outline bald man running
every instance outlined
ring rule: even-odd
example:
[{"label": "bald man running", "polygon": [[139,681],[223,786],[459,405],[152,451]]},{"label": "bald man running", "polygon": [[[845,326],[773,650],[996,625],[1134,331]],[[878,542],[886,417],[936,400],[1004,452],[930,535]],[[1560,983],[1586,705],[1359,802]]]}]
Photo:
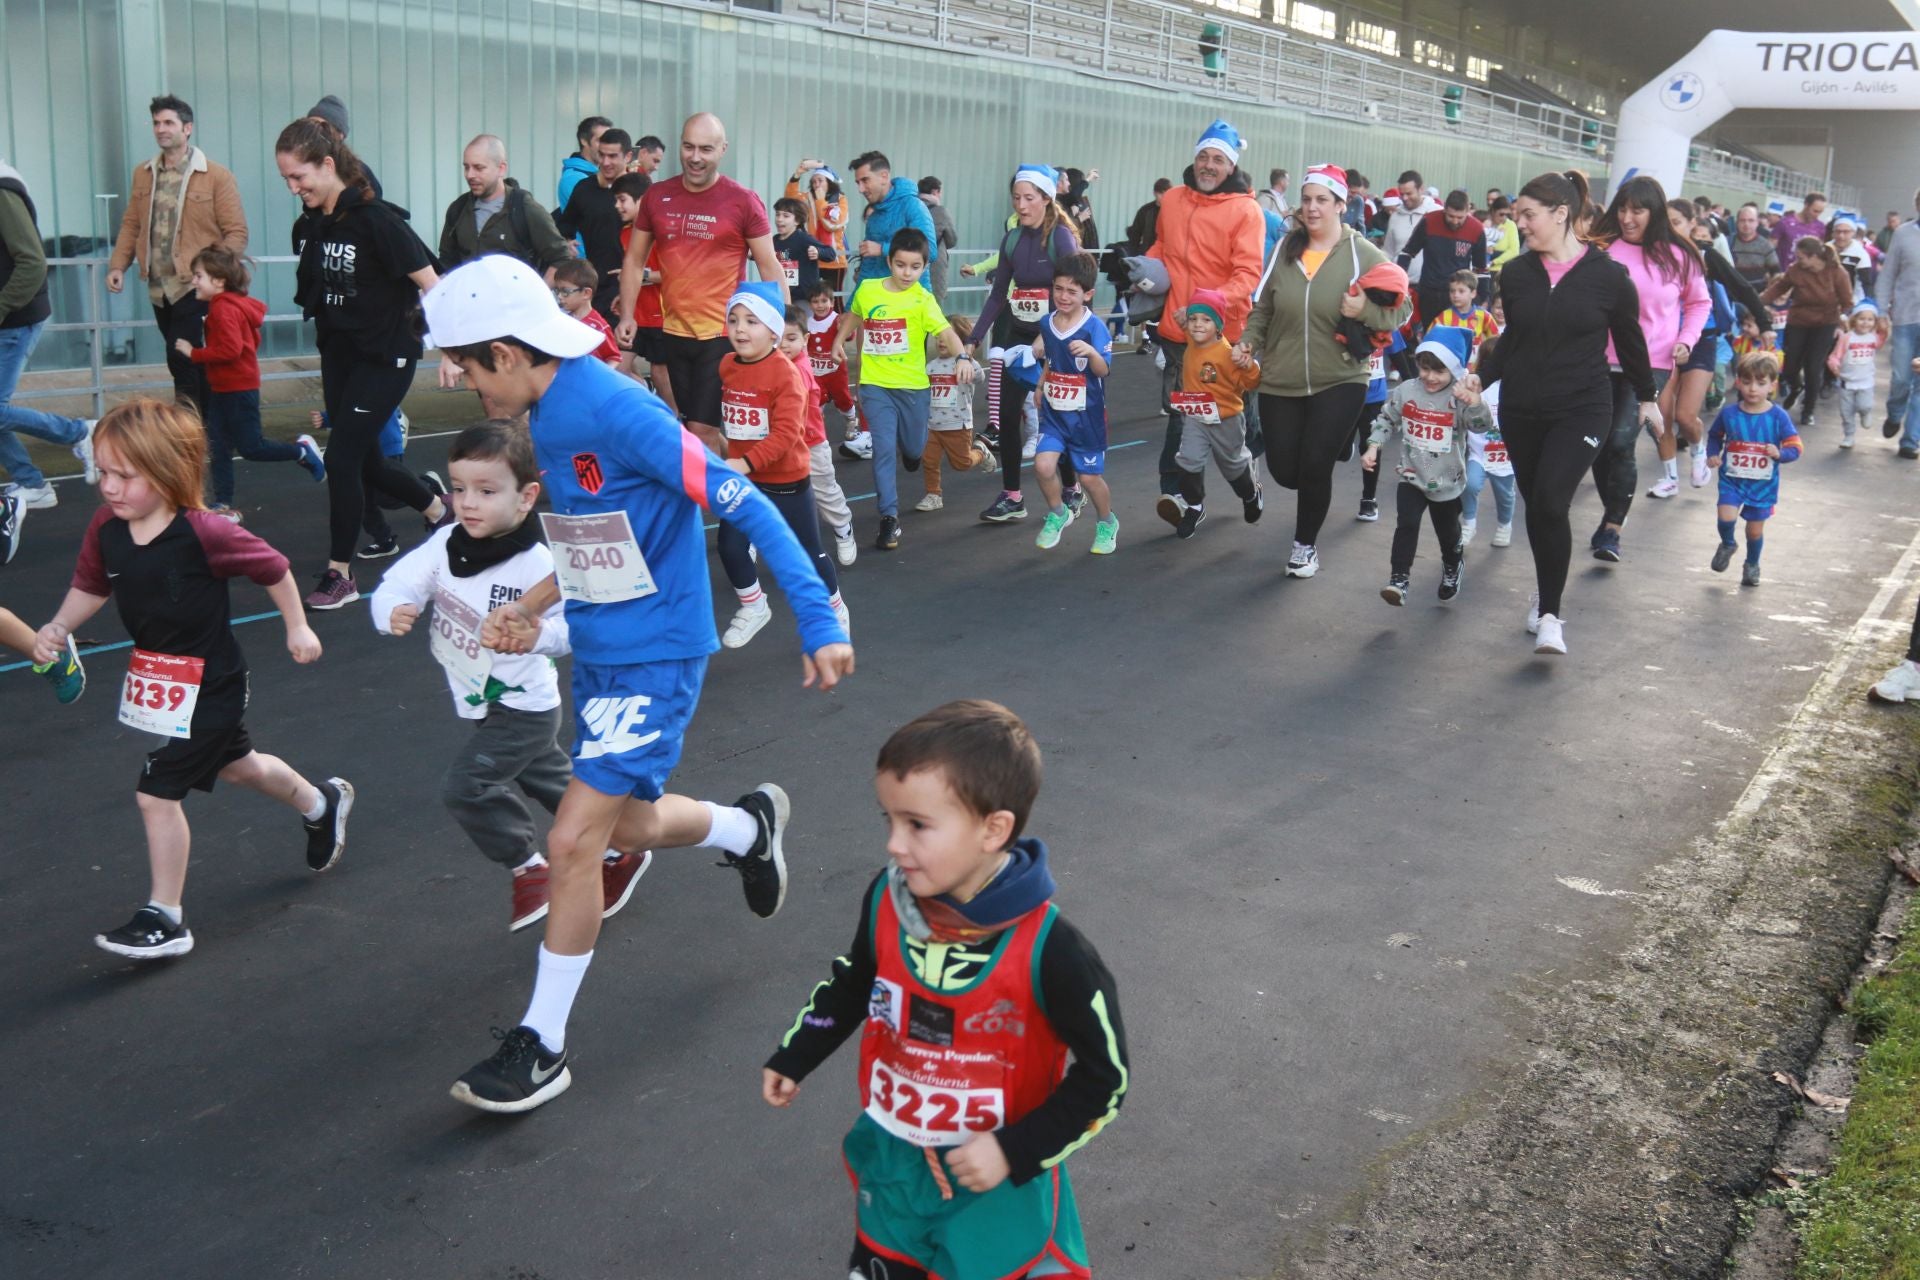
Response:
[{"label": "bald man running", "polygon": [[635,303],[648,255],[657,247],[664,324],[661,348],[675,400],[688,427],[721,453],[719,363],[730,349],[726,336],[726,304],[745,275],[745,260],[751,255],[761,280],[779,282],[784,296],[786,291],[764,203],[757,194],[719,173],[728,144],[724,125],[713,114],[700,112],[684,122],[680,144],[681,174],[655,183],[647,191],[636,214],[621,276],[618,337],[622,345],[630,345],[635,328]]}]

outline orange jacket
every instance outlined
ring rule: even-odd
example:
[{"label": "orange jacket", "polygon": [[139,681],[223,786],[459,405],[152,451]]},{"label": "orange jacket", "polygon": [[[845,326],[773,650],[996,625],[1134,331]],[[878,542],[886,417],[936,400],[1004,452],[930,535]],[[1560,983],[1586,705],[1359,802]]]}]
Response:
[{"label": "orange jacket", "polygon": [[1225,336],[1230,343],[1240,338],[1262,273],[1265,238],[1265,219],[1242,174],[1235,172],[1221,190],[1207,195],[1186,184],[1169,189],[1160,206],[1156,239],[1148,254],[1166,264],[1170,285],[1159,330],[1172,341],[1185,342],[1184,311],[1195,288],[1215,288],[1225,295],[1229,312],[1224,318]]},{"label": "orange jacket", "polygon": [[785,196],[799,201],[808,206],[810,213],[807,226],[801,228],[816,239],[835,248],[843,261],[836,263],[834,267],[844,267],[846,254],[845,230],[848,216],[848,202],[844,195],[834,199],[816,198],[798,182],[790,180],[785,187]]}]

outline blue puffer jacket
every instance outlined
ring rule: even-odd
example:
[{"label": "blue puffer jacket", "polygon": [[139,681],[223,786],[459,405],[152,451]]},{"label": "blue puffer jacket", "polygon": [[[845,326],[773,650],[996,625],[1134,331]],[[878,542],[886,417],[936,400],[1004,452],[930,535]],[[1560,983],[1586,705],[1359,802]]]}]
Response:
[{"label": "blue puffer jacket", "polygon": [[868,210],[861,239],[875,241],[883,248],[882,256],[867,258],[853,255],[858,266],[848,289],[856,288],[862,280],[883,278],[889,273],[884,252],[893,235],[902,228],[913,227],[925,235],[929,245],[928,270],[921,276],[921,285],[931,288],[931,265],[938,255],[938,247],[932,218],[927,206],[919,198],[916,183],[911,179],[894,177],[889,195],[882,201]]}]

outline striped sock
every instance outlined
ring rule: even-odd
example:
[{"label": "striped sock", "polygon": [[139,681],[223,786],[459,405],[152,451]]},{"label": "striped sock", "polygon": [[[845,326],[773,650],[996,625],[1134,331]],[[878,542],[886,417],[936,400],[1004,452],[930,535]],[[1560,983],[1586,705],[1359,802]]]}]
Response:
[{"label": "striped sock", "polygon": [[990,359],[988,373],[987,399],[989,426],[995,432],[999,431],[1000,391],[1004,366],[1004,360],[996,354]]}]

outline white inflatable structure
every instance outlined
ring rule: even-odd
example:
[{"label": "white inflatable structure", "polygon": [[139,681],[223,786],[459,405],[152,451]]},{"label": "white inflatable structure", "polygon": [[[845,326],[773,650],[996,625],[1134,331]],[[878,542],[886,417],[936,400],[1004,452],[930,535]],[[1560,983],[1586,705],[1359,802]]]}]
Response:
[{"label": "white inflatable structure", "polygon": [[1654,176],[1668,192],[1680,191],[1686,181],[1690,141],[1729,113],[1740,108],[1882,110],[1920,109],[1920,35],[1912,32],[1814,33],[1755,33],[1715,30],[1662,74],[1629,97],[1621,107],[1610,171],[1610,184],[1615,187],[1637,173]]}]

